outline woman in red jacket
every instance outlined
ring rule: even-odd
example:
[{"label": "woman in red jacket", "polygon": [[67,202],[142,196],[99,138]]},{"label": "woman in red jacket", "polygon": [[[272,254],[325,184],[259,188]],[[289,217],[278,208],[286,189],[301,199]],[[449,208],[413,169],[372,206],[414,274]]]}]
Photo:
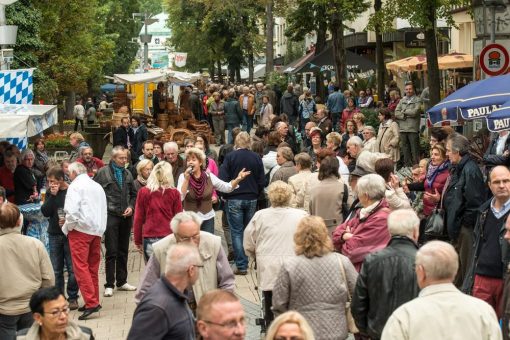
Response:
[{"label": "woman in red jacket", "polygon": [[143,251],[145,261],[147,261],[152,253],[152,244],[168,235],[172,233],[170,226],[170,222],[175,215],[183,210],[181,200],[180,193],[175,189],[171,165],[167,162],[159,162],[153,169],[147,181],[147,185],[141,188],[137,196],[134,221],[134,240],[136,248],[141,252]]}]

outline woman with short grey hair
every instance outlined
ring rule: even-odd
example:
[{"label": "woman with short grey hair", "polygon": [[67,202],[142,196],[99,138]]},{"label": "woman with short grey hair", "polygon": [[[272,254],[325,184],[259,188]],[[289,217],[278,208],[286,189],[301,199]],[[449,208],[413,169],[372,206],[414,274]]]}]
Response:
[{"label": "woman with short grey hair", "polygon": [[333,241],[336,249],[349,258],[359,272],[362,263],[364,259],[368,254],[386,247],[391,237],[387,225],[387,220],[390,210],[385,198],[386,183],[380,175],[372,174],[368,174],[360,178],[357,183],[356,188],[357,196],[362,207],[357,209],[348,220],[337,227],[333,234]]}]

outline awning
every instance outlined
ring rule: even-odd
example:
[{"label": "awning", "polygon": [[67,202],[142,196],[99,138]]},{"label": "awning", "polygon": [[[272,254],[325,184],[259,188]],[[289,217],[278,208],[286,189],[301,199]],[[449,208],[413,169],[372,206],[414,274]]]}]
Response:
[{"label": "awning", "polygon": [[[257,64],[259,65],[255,65],[254,68],[253,79],[260,79],[264,77],[265,75],[266,65],[264,64]],[[248,79],[249,77],[249,71],[247,67],[241,69],[240,73],[241,79]]]},{"label": "awning", "polygon": [[[422,71],[427,70],[427,59],[425,55],[418,55],[387,63],[386,68],[391,71],[395,72]],[[471,55],[459,53],[453,53],[444,55],[438,57],[439,70],[442,70],[464,68],[469,68],[473,67],[473,56]]]},{"label": "awning", "polygon": [[[323,51],[300,67],[295,69],[292,73],[315,72],[334,71],[334,66],[333,47],[329,46]],[[374,70],[376,69],[376,64],[369,59],[348,50],[346,50],[346,55],[347,71],[351,74],[365,74],[368,76],[372,75]]]},{"label": "awning", "polygon": [[39,134],[48,128],[58,123],[57,105],[40,105],[18,104],[0,104],[0,138],[13,138],[30,137]]},{"label": "awning", "polygon": [[310,51],[310,52],[287,65],[283,66],[283,73],[295,73],[294,71],[298,68],[299,68],[305,64],[314,57],[314,51]]},{"label": "awning", "polygon": [[197,72],[198,73],[191,73],[175,71],[167,69],[167,70],[162,69],[151,72],[135,74],[115,74],[114,77],[115,82],[128,84],[147,83],[156,83],[162,81],[167,81],[175,83],[193,83],[200,79],[201,79],[201,74]]}]

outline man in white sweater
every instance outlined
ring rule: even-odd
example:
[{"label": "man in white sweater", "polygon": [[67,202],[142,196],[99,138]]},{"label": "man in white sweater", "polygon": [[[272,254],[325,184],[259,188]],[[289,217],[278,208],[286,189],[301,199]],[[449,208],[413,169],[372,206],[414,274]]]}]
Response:
[{"label": "man in white sweater", "polygon": [[75,162],[69,165],[69,176],[72,181],[68,189],[64,208],[65,214],[65,222],[61,230],[68,236],[75,277],[86,305],[77,310],[84,311],[78,320],[85,320],[92,314],[99,311],[101,307],[99,303],[99,285],[98,274],[100,262],[100,253],[101,237],[106,229],[107,211],[106,195],[102,187],[88,176],[85,165]]}]

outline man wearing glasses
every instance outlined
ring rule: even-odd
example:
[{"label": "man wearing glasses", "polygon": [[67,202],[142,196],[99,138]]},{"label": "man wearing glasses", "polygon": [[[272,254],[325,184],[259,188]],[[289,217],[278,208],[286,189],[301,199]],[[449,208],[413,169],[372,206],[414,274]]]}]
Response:
[{"label": "man wearing glasses", "polygon": [[225,253],[221,245],[221,238],[207,232],[200,231],[201,220],[195,212],[185,211],[175,215],[170,224],[173,233],[153,244],[153,253],[146,265],[145,270],[140,280],[139,287],[135,296],[135,301],[139,302],[163,273],[166,266],[166,259],[165,255],[169,247],[176,244],[189,244],[197,247],[204,268],[199,268],[200,276],[199,280],[195,282],[189,291],[189,298],[188,302],[193,311],[196,309],[196,304],[204,293],[211,290],[218,289],[226,290],[232,292],[234,291],[235,278]]},{"label": "man wearing glasses", "polygon": [[132,325],[127,338],[128,340],[141,339],[186,339],[195,340],[195,327],[193,314],[188,305],[188,288],[194,284],[199,278],[199,270],[203,265],[197,248],[191,244],[183,243],[174,245],[169,248],[166,256],[165,273],[161,278],[156,281],[151,289],[143,298],[134,313]]},{"label": "man wearing glasses", "polygon": [[239,298],[230,292],[222,290],[213,290],[203,295],[199,302],[197,312],[197,329],[203,340],[244,340],[246,332],[246,323],[245,314]]}]

